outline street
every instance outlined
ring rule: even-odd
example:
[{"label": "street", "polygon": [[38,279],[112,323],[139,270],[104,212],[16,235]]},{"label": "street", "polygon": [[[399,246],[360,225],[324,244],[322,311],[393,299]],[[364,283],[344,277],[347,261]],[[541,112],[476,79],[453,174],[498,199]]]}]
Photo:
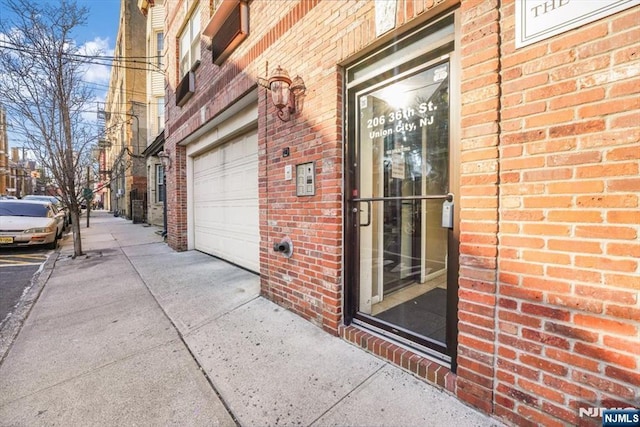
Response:
[{"label": "street", "polygon": [[52,252],[44,248],[2,248],[0,251],[0,327],[3,325],[9,314],[18,302],[23,294],[25,289],[29,286],[34,275],[40,268]]}]

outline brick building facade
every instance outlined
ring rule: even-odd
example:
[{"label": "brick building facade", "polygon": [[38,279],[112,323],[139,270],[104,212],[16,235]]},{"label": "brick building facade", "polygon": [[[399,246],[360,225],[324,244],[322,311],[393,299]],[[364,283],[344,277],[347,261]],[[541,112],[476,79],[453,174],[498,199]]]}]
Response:
[{"label": "brick building facade", "polygon": [[[599,421],[580,416],[580,407],[637,406],[640,396],[639,356],[640,310],[640,225],[640,96],[640,8],[636,4],[550,37],[516,48],[517,22],[515,1],[251,1],[205,2],[168,0],[165,4],[167,74],[165,148],[173,162],[167,174],[168,242],[176,250],[196,249],[218,256],[260,274],[262,294],[326,330],[401,366],[488,413],[518,425],[588,424]],[[278,66],[305,82],[287,121],[278,117],[266,81]],[[278,242],[292,242],[292,256],[273,250]]]},{"label": "brick building facade", "polygon": [[114,55],[116,66],[111,69],[109,88],[101,114],[104,118],[104,157],[108,170],[102,173],[100,179],[109,183],[105,197],[105,207],[124,217],[140,222],[144,216],[143,196],[146,192],[147,178],[145,159],[143,153],[147,145],[146,88],[146,68],[128,65],[127,58],[133,63],[146,56],[146,19],[138,9],[136,0],[121,0],[118,32],[115,43]]}]

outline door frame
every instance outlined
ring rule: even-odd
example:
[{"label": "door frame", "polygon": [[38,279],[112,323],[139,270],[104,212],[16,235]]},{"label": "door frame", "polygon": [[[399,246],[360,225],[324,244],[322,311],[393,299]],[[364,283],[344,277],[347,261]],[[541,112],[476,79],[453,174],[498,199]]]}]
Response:
[{"label": "door frame", "polygon": [[[460,228],[459,202],[460,102],[460,24],[459,11],[450,11],[431,22],[396,38],[386,45],[344,68],[345,129],[344,160],[345,187],[344,194],[344,251],[345,255],[344,294],[344,325],[353,323],[389,338],[433,358],[446,365],[455,373],[457,366],[458,317],[457,312],[458,300],[459,240]],[[427,341],[416,340],[414,336],[386,326],[372,317],[364,315],[358,311],[360,270],[360,231],[361,209],[375,209],[370,203],[362,207],[361,202],[353,201],[359,199],[359,165],[357,141],[357,119],[358,107],[355,102],[357,94],[365,88],[395,77],[426,62],[431,62],[448,54],[450,75],[449,90],[449,124],[449,192],[454,194],[454,227],[447,232],[448,255],[447,276],[447,293],[446,348]],[[427,37],[446,25],[452,25],[454,30],[452,37],[427,43],[429,49],[408,57],[399,63],[392,61],[379,71],[366,73],[369,65],[383,61],[384,52],[393,52],[404,43],[408,45]],[[358,78],[353,68],[365,69],[362,77]],[[404,71],[394,71],[405,66]]]}]

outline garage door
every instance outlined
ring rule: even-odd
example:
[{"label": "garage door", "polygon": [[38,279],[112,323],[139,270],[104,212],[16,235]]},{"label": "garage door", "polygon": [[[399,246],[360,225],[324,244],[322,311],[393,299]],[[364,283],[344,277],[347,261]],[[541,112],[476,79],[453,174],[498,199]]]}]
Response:
[{"label": "garage door", "polygon": [[253,271],[259,272],[258,173],[257,132],[255,130],[199,155],[194,158],[193,200],[194,212],[194,248],[224,259]]}]

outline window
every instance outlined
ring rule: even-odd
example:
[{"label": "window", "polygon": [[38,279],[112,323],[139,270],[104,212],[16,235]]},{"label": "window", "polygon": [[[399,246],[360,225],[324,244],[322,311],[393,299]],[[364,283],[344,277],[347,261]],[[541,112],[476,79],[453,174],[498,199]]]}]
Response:
[{"label": "window", "polygon": [[[185,76],[196,62],[200,59],[200,7],[196,6],[189,17],[179,37],[180,74],[181,77]],[[187,8],[190,2],[185,2],[185,6]]]},{"label": "window", "polygon": [[156,164],[155,167],[156,183],[155,188],[156,192],[155,201],[156,203],[160,203],[164,201],[165,194],[164,189],[164,167],[160,164]]},{"label": "window", "polygon": [[221,6],[222,2],[222,0],[214,0],[211,2],[210,11],[210,16],[212,16],[215,12]]},{"label": "window", "polygon": [[157,64],[158,68],[162,68],[163,64],[163,50],[164,46],[163,39],[164,35],[161,31],[156,33],[156,56]]},{"label": "window", "polygon": [[156,100],[156,120],[157,130],[156,128],[157,133],[160,133],[164,128],[165,121],[165,117],[164,113],[165,105],[164,97],[157,97]]}]

